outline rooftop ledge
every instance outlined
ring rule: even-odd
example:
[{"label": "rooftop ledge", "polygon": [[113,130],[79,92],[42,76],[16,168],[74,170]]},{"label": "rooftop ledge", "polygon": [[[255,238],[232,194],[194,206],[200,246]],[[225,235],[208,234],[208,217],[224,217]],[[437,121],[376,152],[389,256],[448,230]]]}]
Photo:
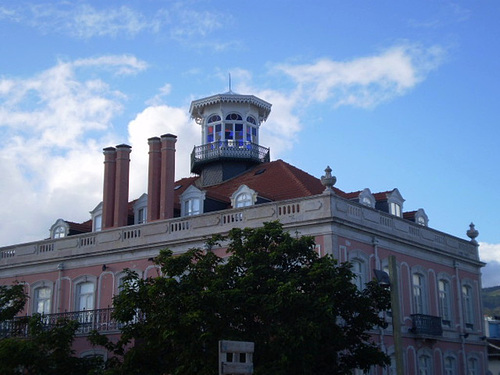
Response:
[{"label": "rooftop ledge", "polygon": [[20,265],[36,264],[40,262],[56,262],[81,257],[86,257],[90,254],[100,255],[123,251],[146,249],[151,250],[168,246],[175,252],[182,252],[191,247],[200,246],[214,233],[226,233],[233,227],[259,227],[264,222],[279,220],[285,228],[293,231],[297,230],[304,235],[319,235],[331,233],[331,224],[347,225],[354,228],[366,229],[368,235],[391,238],[436,252],[441,252],[474,262],[479,262],[477,247],[468,241],[437,231],[362,205],[331,194],[321,194],[314,196],[284,201],[267,203],[245,208],[219,211],[193,216],[177,218],[83,234],[4,247],[0,249],[0,269]]}]

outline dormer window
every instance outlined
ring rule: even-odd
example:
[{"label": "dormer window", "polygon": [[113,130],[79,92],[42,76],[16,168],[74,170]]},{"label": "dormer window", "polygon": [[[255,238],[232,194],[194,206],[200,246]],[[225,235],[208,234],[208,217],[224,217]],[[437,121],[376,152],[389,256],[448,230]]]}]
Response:
[{"label": "dormer window", "polygon": [[419,208],[415,213],[415,222],[420,225],[424,226],[428,226],[428,217],[424,210],[425,209]]},{"label": "dormer window", "polygon": [[58,219],[54,225],[50,228],[50,237],[53,239],[57,239],[66,237],[69,233],[69,226],[67,222],[66,222],[62,219]]},{"label": "dormer window", "polygon": [[66,228],[63,226],[60,226],[56,227],[53,233],[53,238],[62,238],[66,236]]},{"label": "dormer window", "polygon": [[96,232],[102,230],[102,210],[103,212],[102,206],[102,202],[101,202],[91,211],[90,211],[92,222],[92,231]]},{"label": "dormer window", "polygon": [[370,190],[371,189],[365,188],[359,195],[359,203],[360,203],[366,206],[373,208],[375,207],[375,198],[372,194]]},{"label": "dormer window", "polygon": [[391,214],[398,217],[402,217],[403,206],[404,200],[399,191],[396,187],[394,190],[387,194],[387,200],[389,212]]},{"label": "dormer window", "polygon": [[148,198],[147,194],[144,193],[137,200],[134,204],[134,224],[142,224],[147,222],[147,204]]},{"label": "dormer window", "polygon": [[188,216],[197,215],[203,213],[203,205],[205,197],[205,192],[204,192],[192,185],[185,190],[180,197],[181,209],[181,216]]},{"label": "dormer window", "polygon": [[232,208],[236,208],[245,207],[249,206],[254,205],[257,199],[257,193],[245,185],[241,185],[235,193],[231,197]]}]

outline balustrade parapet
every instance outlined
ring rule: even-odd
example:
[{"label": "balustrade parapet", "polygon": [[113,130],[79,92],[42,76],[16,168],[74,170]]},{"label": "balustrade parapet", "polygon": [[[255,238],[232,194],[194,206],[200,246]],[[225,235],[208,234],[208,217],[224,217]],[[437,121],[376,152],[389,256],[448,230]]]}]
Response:
[{"label": "balustrade parapet", "polygon": [[[76,332],[77,335],[86,335],[93,331],[104,333],[114,333],[119,332],[123,324],[115,320],[112,316],[114,308],[107,308],[103,309],[99,309],[75,311],[50,314],[44,314],[38,315],[43,328],[48,330],[56,326],[59,321],[64,320],[77,321],[78,325]],[[0,338],[11,337],[29,337],[29,332],[28,327],[30,316],[17,317],[11,320],[0,322]]]},{"label": "balustrade parapet", "polygon": [[240,160],[244,159],[258,163],[270,162],[270,156],[269,149],[254,143],[248,142],[229,140],[214,142],[194,147],[191,156],[191,171],[194,173],[201,173],[201,166],[211,161],[223,159],[226,160]]}]

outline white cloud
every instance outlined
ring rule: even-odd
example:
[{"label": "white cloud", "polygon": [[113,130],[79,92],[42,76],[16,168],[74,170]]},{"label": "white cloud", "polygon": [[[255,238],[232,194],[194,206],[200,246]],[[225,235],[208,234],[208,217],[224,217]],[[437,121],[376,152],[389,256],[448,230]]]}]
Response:
[{"label": "white cloud", "polygon": [[417,46],[399,45],[388,49],[377,55],[359,58],[347,62],[322,59],[312,64],[293,65],[289,64],[278,65],[276,69],[286,74],[294,80],[304,101],[330,102],[335,106],[348,105],[369,108],[406,93],[424,79],[429,72],[441,64],[444,54],[444,50],[438,47],[422,48]]},{"label": "white cloud", "polygon": [[[122,109],[123,94],[112,89],[101,79],[84,80],[80,78],[78,71],[82,66],[100,68],[112,66],[119,70],[139,71],[145,67],[143,62],[130,57],[110,56],[100,59],[77,60],[73,62],[60,62],[55,66],[32,77],[23,79],[0,79],[0,174],[5,177],[0,185],[0,193],[4,197],[3,210],[10,213],[9,218],[0,228],[0,244],[45,238],[52,223],[59,217],[73,221],[86,221],[89,217],[88,212],[101,200],[102,168],[95,168],[102,164],[102,148],[117,140],[112,133],[112,120]],[[20,212],[20,207],[30,213]]]},{"label": "white cloud", "polygon": [[128,128],[130,145],[132,146],[130,179],[130,198],[133,199],[137,198],[143,193],[147,192],[148,156],[149,147],[147,140],[152,137],[159,137],[164,134],[173,134],[177,136],[176,151],[176,178],[186,177],[186,173],[190,170],[190,155],[194,146],[199,144],[200,140],[200,128],[188,117],[188,108],[180,108],[170,107],[166,105],[157,105],[148,107],[138,114],[134,120],[130,122]]},{"label": "white cloud", "polygon": [[482,281],[483,287],[500,286],[500,244],[492,244],[483,242],[479,242],[479,250],[480,260],[486,263],[486,266],[482,270]]}]

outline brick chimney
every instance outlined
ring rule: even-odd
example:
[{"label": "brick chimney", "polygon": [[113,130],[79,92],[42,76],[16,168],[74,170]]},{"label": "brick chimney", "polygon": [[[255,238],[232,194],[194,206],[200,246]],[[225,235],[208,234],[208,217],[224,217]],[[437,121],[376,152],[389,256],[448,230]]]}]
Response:
[{"label": "brick chimney", "polygon": [[161,175],[161,141],[159,137],[155,137],[148,139],[149,149],[149,159],[148,182],[148,194],[147,217],[147,221],[149,222],[160,219],[160,205]]},{"label": "brick chimney", "polygon": [[116,227],[126,226],[128,222],[128,206],[129,184],[130,156],[131,150],[131,146],[123,144],[116,146],[116,166],[115,189],[114,217],[113,226]]},{"label": "brick chimney", "polygon": [[103,149],[104,157],[104,172],[103,195],[102,229],[110,228],[113,227],[115,192],[116,159],[116,149],[113,147],[108,147]]},{"label": "brick chimney", "polygon": [[175,145],[177,137],[171,134],[166,134],[161,136],[161,162],[160,185],[160,219],[166,219],[173,218],[174,214],[174,193],[175,171]]}]

